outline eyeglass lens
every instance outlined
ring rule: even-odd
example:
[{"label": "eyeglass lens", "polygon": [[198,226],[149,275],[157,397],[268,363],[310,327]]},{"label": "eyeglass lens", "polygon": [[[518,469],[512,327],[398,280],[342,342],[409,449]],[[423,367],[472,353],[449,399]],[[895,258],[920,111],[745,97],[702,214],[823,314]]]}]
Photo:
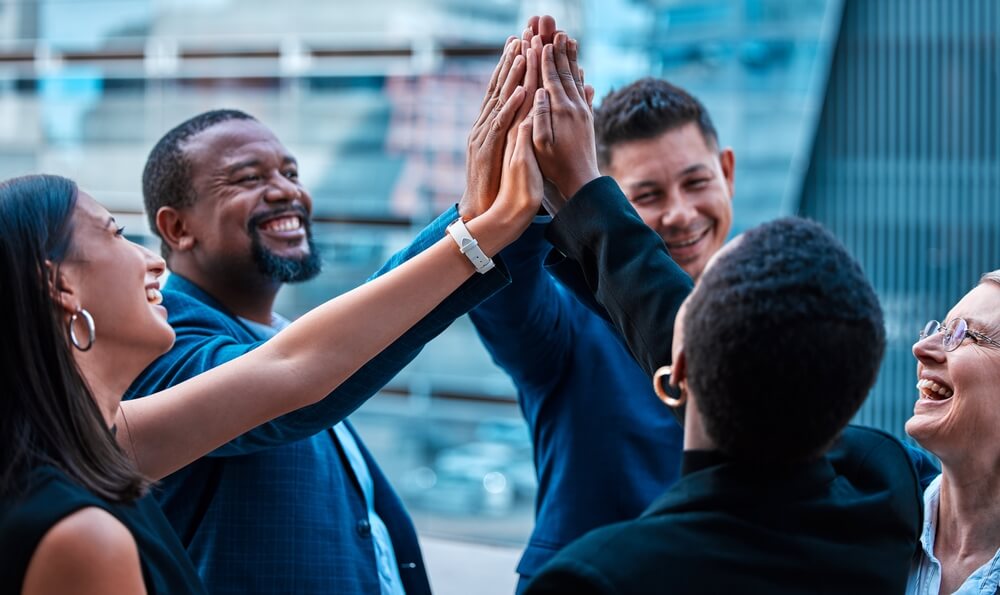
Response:
[{"label": "eyeglass lens", "polygon": [[947,351],[953,351],[960,345],[966,336],[967,328],[967,322],[960,318],[953,321],[950,328],[934,320],[928,321],[920,335],[923,338],[941,332],[943,333],[942,340],[943,347]]}]

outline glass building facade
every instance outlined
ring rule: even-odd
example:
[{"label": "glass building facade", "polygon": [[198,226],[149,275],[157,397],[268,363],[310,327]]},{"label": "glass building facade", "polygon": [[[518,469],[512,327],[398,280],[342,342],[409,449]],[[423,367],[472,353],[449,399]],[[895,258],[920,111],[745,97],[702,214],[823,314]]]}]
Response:
[{"label": "glass building facade", "polygon": [[[825,214],[856,193],[859,184],[894,184],[858,178],[847,187],[830,181],[850,178],[829,168],[848,163],[869,173],[915,171],[923,161],[874,162],[874,153],[844,153],[868,143],[868,135],[833,148],[818,142],[847,130],[860,79],[826,79],[831,67],[853,72],[855,62],[843,62],[844,33],[838,38],[845,6],[840,0],[374,0],[366,3],[307,0],[0,0],[0,178],[43,171],[70,176],[116,213],[132,238],[156,246],[142,212],[140,177],[146,155],[162,133],[203,110],[227,107],[248,111],[270,127],[299,160],[302,181],[314,196],[317,240],[325,261],[324,274],[309,283],[284,288],[276,309],[290,317],[363,282],[433,216],[460,198],[464,184],[465,140],[504,38],[519,31],[529,14],[550,13],[581,42],[581,60],[599,97],[642,76],[662,76],[698,95],[713,116],[722,144],[734,147],[737,162],[734,233],[778,215],[800,211],[824,220],[845,239],[863,222],[852,216],[836,220]],[[351,417],[404,498],[422,533],[521,546],[532,524],[535,481],[528,440],[510,380],[493,365],[467,320],[461,320],[431,344],[390,386]],[[974,281],[958,275],[934,278],[964,256],[963,247],[981,240],[967,237],[956,215],[933,238],[928,254],[940,267],[922,275],[956,291]],[[900,185],[896,201],[879,206],[882,225],[909,216],[926,234],[943,219],[908,208]],[[896,305],[912,299],[912,284],[891,290],[880,284],[893,325]],[[882,395],[904,393],[884,376],[871,407],[902,408]],[[993,91],[978,87],[974,107],[995,105],[995,62],[975,66],[993,70]],[[982,205],[990,184],[979,179],[975,195]],[[997,124],[965,115],[970,127]],[[897,418],[863,418],[886,426]],[[874,123],[882,112],[864,111]],[[879,270],[862,257],[870,272]]]}]

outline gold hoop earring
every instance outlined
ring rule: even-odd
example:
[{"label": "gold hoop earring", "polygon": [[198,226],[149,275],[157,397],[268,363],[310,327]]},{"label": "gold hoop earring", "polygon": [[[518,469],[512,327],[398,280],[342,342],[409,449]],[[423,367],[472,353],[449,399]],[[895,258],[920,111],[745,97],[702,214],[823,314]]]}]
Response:
[{"label": "gold hoop earring", "polygon": [[672,370],[671,366],[662,366],[654,372],[653,381],[654,390],[659,399],[668,406],[672,408],[678,408],[685,404],[687,397],[686,391],[680,387],[680,396],[675,398],[667,392],[662,383],[662,378],[671,376]]},{"label": "gold hoop earring", "polygon": [[[76,312],[72,314],[68,324],[68,329],[70,340],[73,346],[81,352],[85,352],[91,349],[95,340],[95,329],[94,320],[90,313],[85,309],[79,308]],[[86,345],[81,345],[79,340],[76,335],[74,327],[75,323],[81,316],[86,323],[88,334],[88,341]]]}]

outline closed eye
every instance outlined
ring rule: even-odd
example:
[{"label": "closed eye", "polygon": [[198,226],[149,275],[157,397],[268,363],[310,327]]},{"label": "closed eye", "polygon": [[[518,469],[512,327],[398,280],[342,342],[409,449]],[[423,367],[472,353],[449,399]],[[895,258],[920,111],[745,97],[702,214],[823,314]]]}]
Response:
[{"label": "closed eye", "polygon": [[125,226],[120,226],[115,228],[115,236],[118,237],[123,237],[124,235],[125,230]]}]

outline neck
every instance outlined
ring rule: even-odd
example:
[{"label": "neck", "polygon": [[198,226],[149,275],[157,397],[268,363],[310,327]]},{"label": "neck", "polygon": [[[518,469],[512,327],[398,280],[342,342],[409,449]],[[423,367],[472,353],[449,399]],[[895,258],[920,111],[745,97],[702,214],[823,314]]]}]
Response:
[{"label": "neck", "polygon": [[689,390],[686,408],[684,415],[684,437],[683,450],[717,450],[718,446],[705,430],[703,419],[696,405],[696,400]]},{"label": "neck", "polygon": [[955,557],[962,558],[985,554],[992,556],[1000,546],[1000,516],[996,515],[996,504],[1000,499],[1000,476],[995,471],[1000,461],[987,462],[979,461],[973,455],[954,465],[942,461],[942,475],[935,543],[935,552],[952,552]]},{"label": "neck", "polygon": [[74,349],[74,357],[81,374],[89,387],[106,423],[110,427],[114,424],[121,400],[130,385],[152,360],[148,357],[142,357],[136,349],[112,349],[107,346],[102,346],[95,342],[93,348],[85,353]]},{"label": "neck", "polygon": [[209,271],[184,260],[170,261],[171,270],[181,275],[196,285],[219,302],[234,315],[264,324],[270,324],[275,299],[283,283],[268,278],[256,272],[250,275],[242,274],[234,270],[241,267],[231,267],[226,271]]}]

